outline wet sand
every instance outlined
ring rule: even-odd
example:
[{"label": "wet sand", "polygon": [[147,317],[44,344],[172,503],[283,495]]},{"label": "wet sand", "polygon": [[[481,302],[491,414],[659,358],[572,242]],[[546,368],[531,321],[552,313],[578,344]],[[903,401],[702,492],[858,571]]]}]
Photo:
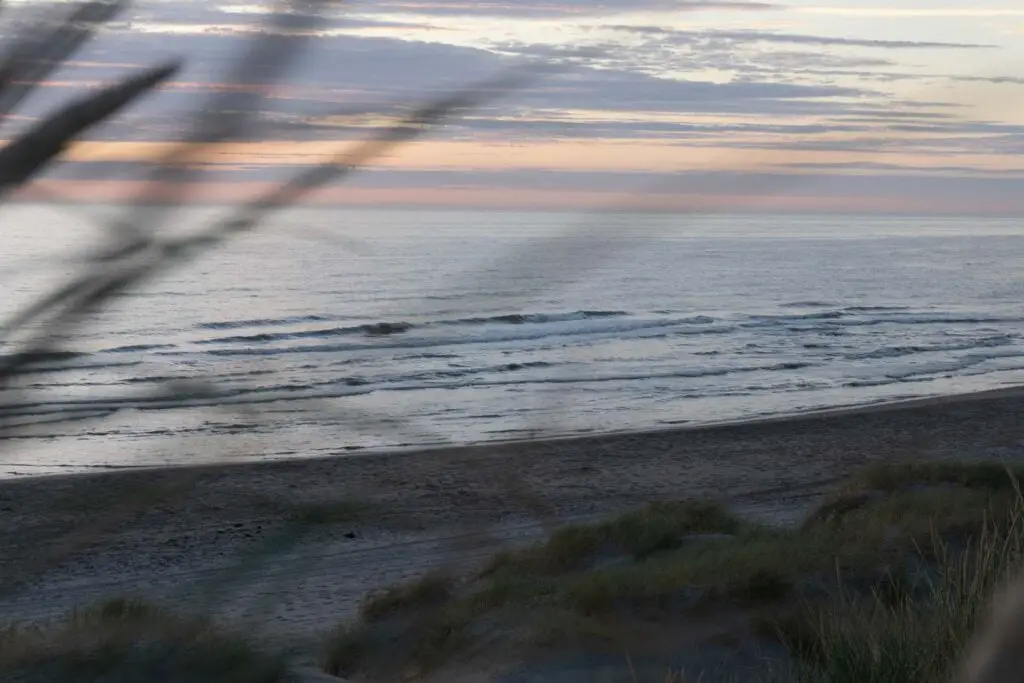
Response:
[{"label": "wet sand", "polygon": [[556,524],[619,512],[652,500],[702,497],[722,500],[745,514],[780,523],[796,521],[835,482],[874,460],[1024,459],[1024,391],[1014,389],[726,425],[400,453],[31,478],[0,481],[0,612],[10,619],[41,619],[104,597],[137,593],[240,623],[270,638],[306,642],[352,615],[367,590],[420,575],[431,568],[475,563],[500,547],[533,539]]}]

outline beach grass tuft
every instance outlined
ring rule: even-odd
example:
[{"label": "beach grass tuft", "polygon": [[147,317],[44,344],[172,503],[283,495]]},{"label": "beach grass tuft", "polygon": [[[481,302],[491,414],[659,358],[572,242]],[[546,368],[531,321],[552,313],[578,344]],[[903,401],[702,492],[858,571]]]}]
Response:
[{"label": "beach grass tuft", "polygon": [[84,609],[75,610],[64,619],[51,625],[28,627],[8,626],[0,635],[0,680],[30,683],[77,683],[81,681],[146,681],[150,683],[167,683],[185,681],[192,683],[285,683],[288,679],[284,660],[262,652],[240,637],[217,628],[206,619],[175,615],[145,601],[127,597],[109,600]]},{"label": "beach grass tuft", "polygon": [[[921,581],[923,590],[890,592],[876,587],[867,599],[856,599],[840,593],[830,601],[806,605],[798,619],[781,625],[779,632],[800,665],[801,680],[825,680],[835,683],[911,683],[955,680],[966,652],[996,591],[1017,573],[1024,560],[1024,499],[1019,492],[1015,470],[1003,468],[1000,480],[997,465],[964,465],[959,472],[955,465],[943,464],[932,467],[915,466],[923,480],[986,488],[996,494],[1008,488],[1016,493],[1008,505],[1000,498],[1000,508],[976,511],[984,519],[966,536],[964,525],[957,526],[959,546],[944,541],[940,526],[935,528],[933,551],[924,556],[932,572]],[[895,477],[880,477],[876,470],[863,479],[887,483],[904,477],[907,467]],[[954,516],[962,523],[962,510]]]},{"label": "beach grass tuft", "polygon": [[420,609],[429,609],[442,604],[452,597],[454,590],[452,577],[446,572],[432,572],[413,582],[396,586],[372,595],[361,605],[360,614],[363,619],[369,621],[378,621],[401,612]]},{"label": "beach grass tuft", "polygon": [[575,569],[592,560],[595,554],[605,552],[624,554],[639,559],[677,548],[687,534],[706,533],[733,534],[743,527],[742,522],[716,503],[703,501],[667,501],[648,504],[643,508],[600,523],[572,525],[557,530],[544,545],[517,553],[500,553],[494,556],[483,570],[485,576],[503,572],[550,574],[560,574]]}]

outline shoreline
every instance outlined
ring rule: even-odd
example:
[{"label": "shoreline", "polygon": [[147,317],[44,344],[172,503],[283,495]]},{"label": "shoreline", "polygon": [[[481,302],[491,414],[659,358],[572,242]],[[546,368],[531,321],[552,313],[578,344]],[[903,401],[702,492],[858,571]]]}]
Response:
[{"label": "shoreline", "polygon": [[365,449],[336,456],[319,456],[319,458],[374,456],[401,453],[429,453],[434,451],[458,448],[481,448],[514,444],[547,443],[617,436],[641,436],[729,429],[737,427],[759,426],[898,410],[935,407],[952,402],[967,402],[990,399],[1024,397],[1024,385],[1015,385],[1007,387],[910,398],[882,399],[874,401],[753,417],[640,429],[630,429],[545,436],[534,438],[508,439],[436,446],[425,446],[413,445],[384,450]]},{"label": "shoreline", "polygon": [[465,568],[502,549],[541,538],[558,525],[619,514],[656,500],[716,499],[747,518],[784,525],[798,522],[836,483],[874,461],[1024,460],[1024,388],[1010,388],[712,425],[493,444],[268,461],[231,462],[15,478],[0,482],[0,609],[10,620],[45,620],[92,601],[135,593],[177,604],[213,606],[214,617],[272,638],[308,642],[353,615],[368,591],[408,580],[440,567]]},{"label": "shoreline", "polygon": [[874,414],[933,408],[962,403],[968,404],[980,401],[1021,398],[1024,405],[1024,384],[998,388],[911,398],[887,399],[823,408],[814,408],[795,412],[690,424],[584,433],[580,432],[555,435],[433,445],[415,444],[378,449],[370,448],[335,453],[330,455],[304,456],[259,460],[226,460],[193,464],[169,465],[96,465],[86,471],[78,472],[0,476],[0,490],[13,482],[33,482],[53,479],[114,476],[131,473],[229,469],[291,464],[301,467],[305,463],[343,459],[426,457],[440,452],[500,449],[529,445],[540,447],[562,443],[628,437],[665,437],[690,433],[715,432],[746,428],[767,427]]}]

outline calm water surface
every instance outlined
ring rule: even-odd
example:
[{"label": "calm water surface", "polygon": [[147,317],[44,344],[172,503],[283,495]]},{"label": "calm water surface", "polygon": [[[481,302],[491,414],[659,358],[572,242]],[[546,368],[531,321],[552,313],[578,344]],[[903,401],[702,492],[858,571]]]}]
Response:
[{"label": "calm water surface", "polygon": [[[26,391],[0,400],[0,425],[17,428],[18,438],[2,441],[0,474],[19,474],[239,458],[270,458],[347,453],[359,450],[704,423],[827,407],[994,388],[1024,382],[1024,227],[1013,220],[947,218],[622,216],[599,219],[540,213],[296,210],[280,216],[259,236],[238,242],[121,300],[66,345],[69,354],[43,363],[22,378]],[[116,210],[21,206],[6,209],[5,248],[0,255],[0,313],[7,316],[74,271],[67,260],[96,242],[103,219]],[[197,208],[174,217],[180,230],[202,225],[220,211]],[[184,398],[160,388],[195,379],[207,383]]]}]

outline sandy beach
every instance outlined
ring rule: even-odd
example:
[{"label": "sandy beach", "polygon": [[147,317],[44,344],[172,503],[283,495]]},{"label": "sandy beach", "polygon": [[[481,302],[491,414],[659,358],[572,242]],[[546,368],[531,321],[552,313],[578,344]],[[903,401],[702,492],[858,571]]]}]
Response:
[{"label": "sandy beach", "polygon": [[727,425],[401,453],[19,479],[0,482],[0,611],[9,619],[43,619],[106,596],[139,594],[209,613],[275,640],[307,642],[352,615],[366,592],[444,566],[460,567],[478,561],[501,547],[533,539],[553,525],[622,511],[652,500],[714,497],[751,516],[784,524],[799,518],[831,484],[870,462],[912,459],[1018,459],[1024,456],[1024,390],[1013,389]]}]

